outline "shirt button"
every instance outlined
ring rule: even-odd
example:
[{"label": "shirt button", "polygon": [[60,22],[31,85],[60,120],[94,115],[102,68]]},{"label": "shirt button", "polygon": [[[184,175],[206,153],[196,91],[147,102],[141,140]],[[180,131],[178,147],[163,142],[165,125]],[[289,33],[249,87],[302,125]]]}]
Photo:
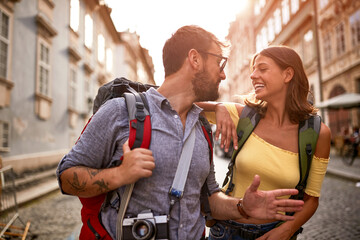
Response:
[{"label": "shirt button", "polygon": [[183,228],[183,224],[180,224],[180,228]]},{"label": "shirt button", "polygon": [[174,115],[174,118],[177,119],[178,117],[178,115]]}]

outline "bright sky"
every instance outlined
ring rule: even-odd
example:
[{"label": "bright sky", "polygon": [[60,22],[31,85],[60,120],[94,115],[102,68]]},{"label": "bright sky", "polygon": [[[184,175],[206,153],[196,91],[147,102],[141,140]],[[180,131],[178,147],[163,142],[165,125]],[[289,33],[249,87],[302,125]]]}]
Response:
[{"label": "bright sky", "polygon": [[126,31],[128,28],[130,32],[136,32],[140,37],[140,43],[144,48],[148,49],[153,61],[155,69],[155,78],[156,84],[160,85],[164,79],[164,74],[162,62],[162,49],[165,42],[171,35],[175,31],[182,26],[194,24],[199,26],[215,34],[220,40],[224,40],[228,33],[229,23],[235,20],[236,15],[245,9],[247,0],[225,0],[223,1],[215,0],[129,0],[125,1],[119,0],[104,0],[113,9],[111,15],[114,23],[118,31]]}]

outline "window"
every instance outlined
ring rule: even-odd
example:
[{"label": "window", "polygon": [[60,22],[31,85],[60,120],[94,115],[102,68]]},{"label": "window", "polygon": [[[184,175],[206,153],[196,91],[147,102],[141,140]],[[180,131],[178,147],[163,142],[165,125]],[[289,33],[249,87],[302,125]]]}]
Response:
[{"label": "window", "polygon": [[258,52],[262,50],[263,49],[268,46],[268,31],[266,27],[263,27],[259,33],[257,34],[256,39],[256,51]]},{"label": "window", "polygon": [[259,0],[260,9],[261,8],[263,8],[266,4],[266,0]]},{"label": "window", "polygon": [[260,52],[260,51],[262,48],[261,34],[258,34],[256,37],[256,52]]},{"label": "window", "polygon": [[112,72],[113,64],[113,53],[111,48],[107,48],[106,51],[106,69],[108,72]]},{"label": "window", "polygon": [[9,151],[9,145],[10,131],[10,127],[8,122],[0,121],[0,151]]},{"label": "window", "polygon": [[285,26],[287,24],[290,18],[289,4],[288,0],[284,0],[281,2],[282,8],[282,22]]},{"label": "window", "polygon": [[299,0],[291,0],[291,13],[294,14],[299,10]]},{"label": "window", "polygon": [[307,31],[307,32],[304,36],[304,40],[307,42],[311,42],[313,39],[313,34],[312,30],[311,30]]},{"label": "window", "polygon": [[137,80],[141,82],[142,82],[146,81],[146,73],[141,63],[142,62],[137,62]]},{"label": "window", "polygon": [[86,14],[85,19],[85,46],[90,49],[92,48],[93,40],[93,21],[90,15],[88,14]]},{"label": "window", "polygon": [[105,59],[105,40],[102,34],[99,34],[98,37],[98,60],[100,63],[104,63]]},{"label": "window", "polygon": [[258,2],[256,2],[254,6],[254,15],[256,16],[260,14],[260,6]]},{"label": "window", "polygon": [[304,42],[303,45],[304,57],[303,55],[304,59],[303,58],[304,63],[308,63],[312,61],[314,56],[313,43],[313,34],[312,30],[310,30],[306,32],[303,38]]},{"label": "window", "polygon": [[264,27],[261,29],[262,41],[262,48],[264,48],[268,46],[267,31],[266,27]]},{"label": "window", "polygon": [[254,15],[256,16],[260,14],[261,10],[266,4],[266,0],[257,0],[254,5]]},{"label": "window", "polygon": [[345,53],[345,40],[344,27],[344,23],[340,23],[340,24],[336,26],[336,42],[337,52],[337,56],[339,56]]},{"label": "window", "polygon": [[76,106],[77,106],[76,102],[77,96],[77,73],[75,68],[71,67],[70,70],[70,83],[69,100],[69,107],[70,107],[74,110],[76,110]]},{"label": "window", "polygon": [[93,97],[92,92],[91,79],[89,77],[85,77],[84,88],[84,109],[86,114],[92,113],[91,112],[91,111],[93,103]]},{"label": "window", "polygon": [[70,27],[74,30],[72,31],[77,32],[79,28],[80,9],[79,0],[71,0],[70,5]]},{"label": "window", "polygon": [[351,30],[352,46],[354,47],[360,44],[360,10],[359,10],[354,13],[354,14],[350,16],[349,23],[350,21]]},{"label": "window", "polygon": [[274,40],[275,36],[274,27],[274,22],[273,18],[270,18],[267,23],[268,27],[268,39],[270,42]]},{"label": "window", "polygon": [[328,33],[324,36],[324,62],[326,63],[330,62],[332,57],[331,52],[331,35],[332,34]]},{"label": "window", "polygon": [[329,0],[320,0],[320,7],[321,9],[327,6],[329,2]]},{"label": "window", "polygon": [[50,62],[49,58],[50,52],[48,44],[47,45],[45,41],[40,40],[39,49],[40,53],[39,51],[38,77],[38,87],[37,92],[45,96],[49,96],[50,98]]},{"label": "window", "polygon": [[281,19],[281,14],[280,9],[276,9],[274,12],[274,16],[275,30],[275,34],[281,33],[280,32],[282,28]]},{"label": "window", "polygon": [[8,54],[9,48],[9,24],[10,20],[9,16],[0,9],[0,77],[7,79],[8,67],[8,60],[9,52]]}]

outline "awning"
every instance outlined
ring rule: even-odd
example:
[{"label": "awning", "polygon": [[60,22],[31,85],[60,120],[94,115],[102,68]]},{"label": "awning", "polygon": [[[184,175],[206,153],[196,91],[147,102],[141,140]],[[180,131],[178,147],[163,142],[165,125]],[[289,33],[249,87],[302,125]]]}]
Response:
[{"label": "awning", "polygon": [[340,95],[339,95],[319,103],[314,105],[318,108],[335,109],[346,109],[360,107],[360,94],[356,93],[345,93]]}]

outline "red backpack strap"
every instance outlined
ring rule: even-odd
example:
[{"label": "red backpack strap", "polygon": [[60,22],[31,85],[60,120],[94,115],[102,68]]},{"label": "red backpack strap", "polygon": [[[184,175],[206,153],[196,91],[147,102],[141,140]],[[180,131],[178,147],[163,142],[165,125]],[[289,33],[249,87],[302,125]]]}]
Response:
[{"label": "red backpack strap", "polygon": [[76,145],[78,141],[79,141],[81,136],[85,130],[92,119],[93,115],[92,115],[86,124],[82,131],[75,144]]},{"label": "red backpack strap", "polygon": [[[208,142],[209,152],[209,159],[211,165],[213,162],[213,139],[211,127],[209,123],[206,119],[206,118],[200,115],[199,119],[201,124],[202,129],[206,140]],[[201,210],[205,215],[206,219],[211,219],[211,212],[210,205],[208,200],[208,196],[210,196],[210,192],[208,188],[207,181],[207,179],[201,189],[200,201],[201,203]]]},{"label": "red backpack strap", "polygon": [[129,145],[131,149],[140,147],[143,148],[149,148],[151,137],[151,122],[150,115],[147,102],[145,96],[141,93],[135,92],[130,93],[124,93],[124,95],[126,102],[129,115]]},{"label": "red backpack strap", "polygon": [[202,129],[206,140],[207,140],[209,148],[210,161],[210,165],[212,163],[213,159],[213,139],[211,127],[206,118],[200,115],[199,119],[201,124]]},{"label": "red backpack strap", "polygon": [[[145,148],[149,148],[151,137],[151,120],[148,105],[145,96],[141,93],[135,91],[130,93],[124,93],[124,97],[126,102],[129,116],[129,145],[131,149],[139,147]],[[105,206],[111,200],[111,195],[103,194],[98,196],[90,198],[79,198],[83,206],[81,211],[83,226],[79,238],[80,240],[95,239],[111,239],[111,238],[101,223],[99,212],[104,200],[106,201]],[[83,131],[84,131],[87,125],[86,125]]]}]

